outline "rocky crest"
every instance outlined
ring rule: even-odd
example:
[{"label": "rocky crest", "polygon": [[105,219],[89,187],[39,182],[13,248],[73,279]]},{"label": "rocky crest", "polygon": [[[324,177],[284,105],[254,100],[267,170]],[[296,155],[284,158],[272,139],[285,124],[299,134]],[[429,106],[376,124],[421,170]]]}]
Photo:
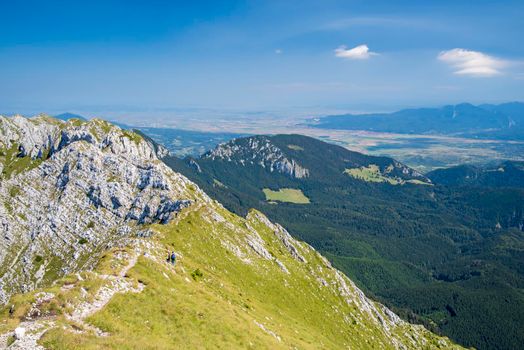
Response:
[{"label": "rocky crest", "polygon": [[20,116],[10,118],[0,117],[0,165],[3,179],[0,183],[0,302],[6,302],[12,292],[32,290],[42,283],[76,270],[88,268],[97,260],[99,252],[131,235],[147,234],[144,224],[155,223],[167,223],[181,209],[190,205],[196,197],[197,187],[181,175],[171,171],[158,158],[152,145],[137,135],[100,120],[85,122],[74,120],[65,122],[43,116],[28,119]]},{"label": "rocky crest", "polygon": [[264,168],[269,169],[269,171],[282,173],[294,178],[305,178],[309,176],[309,170],[303,167],[293,159],[288,158],[282,150],[271,142],[269,138],[265,136],[257,136],[253,137],[233,140],[217,146],[214,150],[208,152],[201,157],[204,159],[209,159],[213,160],[218,159],[243,165],[259,165]]},{"label": "rocky crest", "polygon": [[[0,299],[4,304],[14,292],[9,304],[0,308],[0,347],[15,349],[69,348],[73,344],[86,348],[139,348],[161,346],[171,348],[248,347],[259,348],[307,348],[313,344],[324,348],[459,349],[447,339],[436,336],[421,326],[410,325],[382,305],[367,298],[359,288],[310,246],[293,238],[282,226],[273,223],[260,212],[252,209],[245,218],[234,215],[209,197],[183,176],[171,170],[159,160],[154,147],[142,137],[100,120],[60,122],[43,116],[31,119],[1,117],[2,177],[0,184]],[[282,172],[283,155],[266,143],[252,143],[264,165]],[[177,252],[177,265],[166,264],[165,251]],[[148,310],[152,313],[144,319],[136,310]],[[175,337],[167,325],[175,327],[180,336]],[[295,168],[289,175],[297,176]]]}]

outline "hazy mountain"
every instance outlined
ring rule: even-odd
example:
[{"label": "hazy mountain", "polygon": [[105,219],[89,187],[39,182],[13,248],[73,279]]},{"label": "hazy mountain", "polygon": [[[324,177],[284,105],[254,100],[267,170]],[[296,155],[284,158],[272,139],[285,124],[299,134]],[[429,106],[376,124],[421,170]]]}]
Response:
[{"label": "hazy mountain", "polygon": [[517,139],[524,139],[524,103],[514,102],[497,105],[482,105],[476,106],[466,103],[435,108],[406,109],[391,113],[364,114],[360,115],[351,114],[343,115],[326,116],[313,123],[312,126],[320,128],[331,129],[364,130],[382,132],[417,134],[434,134],[457,135],[482,138]]},{"label": "hazy mountain", "polygon": [[87,119],[82,116],[68,112],[57,115],[55,115],[54,118],[65,121],[67,121],[71,119],[78,119],[83,121],[87,121]]},{"label": "hazy mountain", "polygon": [[[11,118],[0,117],[0,160],[2,175],[0,182],[0,258],[1,300],[4,305],[0,310],[0,348],[29,349],[160,348],[328,348],[384,349],[457,348],[448,339],[436,336],[422,327],[408,324],[382,305],[369,299],[346,277],[310,246],[292,238],[285,229],[254,209],[244,218],[229,212],[182,175],[173,171],[158,159],[158,147],[137,134],[97,119],[86,122],[76,119],[66,122],[44,116],[28,119],[19,116]],[[177,254],[177,267],[166,262],[166,254],[173,251]]]}]

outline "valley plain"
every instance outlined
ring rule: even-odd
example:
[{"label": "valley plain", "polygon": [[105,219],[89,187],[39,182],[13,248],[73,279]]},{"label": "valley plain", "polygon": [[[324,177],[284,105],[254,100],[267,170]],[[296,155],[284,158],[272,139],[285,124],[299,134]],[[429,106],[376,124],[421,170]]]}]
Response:
[{"label": "valley plain", "polygon": [[422,172],[426,172],[439,168],[467,163],[472,164],[484,164],[507,160],[524,161],[524,141],[520,140],[482,139],[458,135],[418,134],[396,133],[361,130],[320,129],[307,125],[315,118],[308,115],[297,117],[288,116],[285,112],[277,118],[270,113],[264,113],[256,119],[247,113],[244,115],[233,114],[228,118],[218,118],[211,123],[198,116],[191,118],[173,116],[161,123],[156,123],[157,127],[134,126],[138,129],[146,133],[158,142],[163,144],[174,154],[182,157],[188,155],[196,156],[205,152],[218,144],[240,136],[267,134],[299,134],[314,137],[330,143],[337,144],[352,150],[378,156],[390,156]]}]

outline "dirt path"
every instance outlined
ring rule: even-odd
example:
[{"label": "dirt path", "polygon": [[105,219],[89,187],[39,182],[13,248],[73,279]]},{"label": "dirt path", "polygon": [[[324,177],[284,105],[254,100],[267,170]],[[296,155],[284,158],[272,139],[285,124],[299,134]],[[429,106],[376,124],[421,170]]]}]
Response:
[{"label": "dirt path", "polygon": [[[98,274],[97,276],[105,281],[96,294],[92,301],[85,301],[75,306],[74,310],[71,314],[67,314],[66,318],[74,323],[82,329],[75,329],[71,331],[81,333],[88,332],[92,332],[99,336],[108,336],[109,334],[86,322],[85,319],[99,311],[105,307],[117,293],[139,293],[146,287],[141,283],[137,284],[126,276],[130,269],[134,267],[139,257],[142,253],[146,257],[160,263],[161,258],[157,256],[159,251],[164,249],[151,241],[143,241],[137,240],[132,245],[132,249],[130,253],[127,252],[115,253],[115,258],[120,261],[127,261],[127,264],[115,275],[108,275]],[[25,334],[19,339],[14,338],[14,332],[8,332],[0,335],[0,349],[46,350],[37,343],[45,332],[55,327],[54,318],[47,318],[39,318],[24,321],[19,324],[18,328],[23,328]],[[179,214],[179,216],[173,220],[177,223],[183,220],[192,212],[197,211],[203,206],[202,202],[197,204]],[[63,288],[71,288],[75,286],[71,285]],[[82,278],[77,273],[78,279]]]},{"label": "dirt path", "polygon": [[90,316],[101,310],[104,306],[108,304],[115,294],[128,292],[137,293],[141,292],[146,287],[141,283],[139,283],[137,288],[133,286],[133,282],[125,277],[128,271],[135,266],[138,258],[138,252],[134,251],[136,253],[130,256],[126,253],[120,258],[128,260],[128,264],[119,272],[117,276],[109,275],[98,275],[103,279],[109,281],[99,289],[93,301],[91,302],[84,302],[77,306],[72,314],[65,316],[70,320],[80,325],[87,330],[93,331],[99,336],[107,336],[107,333],[85,322],[85,319]]},{"label": "dirt path", "polygon": [[[140,283],[136,287],[133,281],[125,277],[130,269],[134,267],[138,259],[139,254],[139,250],[137,245],[132,253],[122,253],[116,256],[119,260],[125,259],[128,263],[115,275],[97,275],[107,282],[98,290],[92,302],[83,302],[76,306],[72,314],[65,317],[83,328],[80,332],[91,331],[100,336],[107,336],[108,334],[84,321],[86,318],[101,310],[104,306],[108,304],[115,294],[128,292],[139,293],[146,287]],[[23,329],[24,335],[18,339],[14,338],[14,332],[0,334],[0,349],[4,349],[45,350],[42,346],[38,345],[38,342],[44,333],[55,326],[53,318],[36,318],[38,319],[24,321],[20,323],[17,329]]]},{"label": "dirt path", "polygon": [[7,346],[9,339],[12,339],[13,334],[12,332],[0,335],[0,348],[5,349],[41,350],[45,350],[43,346],[38,345],[38,341],[46,331],[54,326],[54,322],[51,320],[40,320],[36,321],[25,321],[21,323],[18,328],[24,328],[26,334],[20,339],[15,340],[10,346]]}]

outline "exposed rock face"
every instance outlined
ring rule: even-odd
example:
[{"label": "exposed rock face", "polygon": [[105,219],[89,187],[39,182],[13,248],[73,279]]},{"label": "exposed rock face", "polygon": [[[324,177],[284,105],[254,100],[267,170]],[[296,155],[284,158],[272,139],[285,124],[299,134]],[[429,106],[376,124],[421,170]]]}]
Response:
[{"label": "exposed rock face", "polygon": [[294,160],[287,158],[285,154],[280,148],[273,144],[269,138],[264,136],[258,136],[245,139],[237,139],[218,146],[213,150],[203,155],[202,158],[208,158],[214,160],[219,159],[240,164],[244,166],[249,165],[259,165],[272,171],[282,173],[294,178],[304,178],[309,176],[309,170],[303,167]]},{"label": "exposed rock face", "polygon": [[286,229],[284,229],[281,225],[272,223],[266,216],[257,211],[251,211],[246,219],[255,219],[259,221],[265,225],[274,232],[275,236],[277,237],[293,258],[303,263],[307,263],[307,261],[300,253],[296,246],[297,242],[293,239]]},{"label": "exposed rock face", "polygon": [[[153,147],[139,136],[100,120],[95,120],[83,123],[78,121],[62,122],[48,117],[26,118],[18,116],[12,118],[0,117],[0,148],[3,152],[0,163],[9,173],[3,173],[0,185],[0,302],[6,302],[11,292],[32,290],[42,282],[49,281],[68,272],[89,267],[97,261],[99,252],[140,231],[142,224],[167,223],[181,209],[190,205],[200,190],[182,175],[173,172],[159,160]],[[9,150],[16,150],[16,156],[9,155]]]},{"label": "exposed rock face", "polygon": [[397,161],[393,161],[393,162],[392,166],[388,167],[384,170],[384,174],[387,174],[393,172],[393,170],[399,171],[404,175],[408,177],[415,178],[417,178],[425,182],[432,182],[429,179],[419,172]]},{"label": "exposed rock face", "polygon": [[45,117],[44,116],[32,119],[28,119],[18,115],[11,118],[7,118],[0,116],[0,148],[9,149],[16,145],[20,156],[29,156],[33,159],[39,157],[41,158],[44,152],[53,148],[53,144],[57,139],[60,132],[60,121]]}]

